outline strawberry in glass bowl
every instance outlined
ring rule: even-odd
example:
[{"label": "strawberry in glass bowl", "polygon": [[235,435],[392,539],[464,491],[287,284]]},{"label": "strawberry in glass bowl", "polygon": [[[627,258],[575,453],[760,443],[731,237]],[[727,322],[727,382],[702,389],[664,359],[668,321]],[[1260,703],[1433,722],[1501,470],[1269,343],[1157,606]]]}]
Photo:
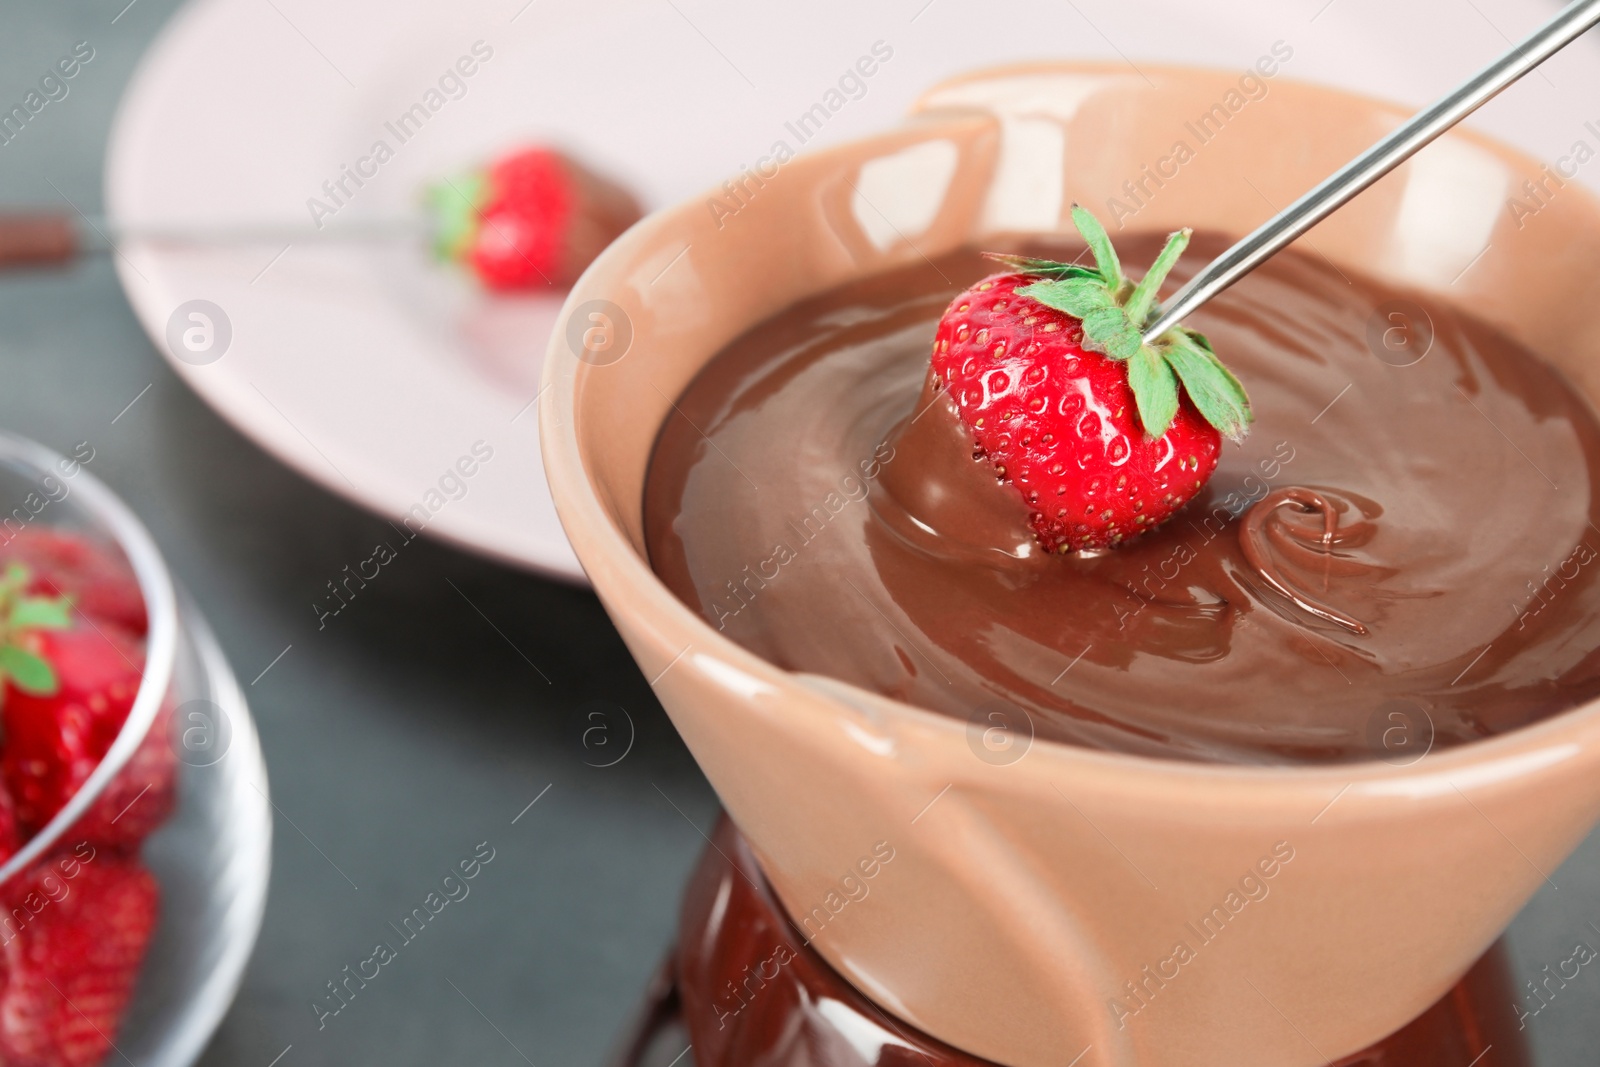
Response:
[{"label": "strawberry in glass bowl", "polygon": [[[126,507],[87,471],[96,450],[85,441],[68,458],[0,433],[0,1011],[0,1064],[4,1067],[87,1067],[134,1054],[138,1063],[183,1064],[193,1061],[230,1000],[261,920],[270,834],[264,771],[244,700],[203,621],[177,590],[150,536]],[[237,786],[244,779],[256,787],[247,798]]]}]

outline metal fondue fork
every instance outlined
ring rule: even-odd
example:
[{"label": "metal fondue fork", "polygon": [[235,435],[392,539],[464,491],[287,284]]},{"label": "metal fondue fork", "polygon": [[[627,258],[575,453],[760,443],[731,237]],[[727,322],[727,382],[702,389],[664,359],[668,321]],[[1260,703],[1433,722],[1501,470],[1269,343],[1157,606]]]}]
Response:
[{"label": "metal fondue fork", "polygon": [[1420,112],[1208,264],[1163,305],[1159,315],[1143,335],[1148,344],[1342,206],[1493,97],[1600,22],[1600,0],[1576,0],[1539,29],[1434,104]]}]

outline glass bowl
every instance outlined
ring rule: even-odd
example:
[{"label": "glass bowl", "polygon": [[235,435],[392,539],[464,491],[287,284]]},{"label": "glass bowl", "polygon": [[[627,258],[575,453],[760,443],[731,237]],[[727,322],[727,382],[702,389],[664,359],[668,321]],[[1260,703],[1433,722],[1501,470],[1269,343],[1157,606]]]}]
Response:
[{"label": "glass bowl", "polygon": [[[261,925],[270,866],[271,810],[259,740],[242,692],[210,630],[191,601],[176,586],[152,538],[130,509],[88,471],[96,450],[86,441],[65,457],[29,441],[0,432],[0,559],[16,539],[40,528],[69,532],[122,559],[136,580],[149,622],[141,682],[126,720],[95,770],[66,804],[0,868],[0,890],[70,840],[74,828],[108,792],[147,741],[172,746],[176,799],[172,812],[142,844],[139,856],[160,887],[160,912],[135,989],[108,1056],[150,1067],[183,1067],[198,1058],[234,996]],[[163,729],[168,736],[155,742],[153,729]]]}]

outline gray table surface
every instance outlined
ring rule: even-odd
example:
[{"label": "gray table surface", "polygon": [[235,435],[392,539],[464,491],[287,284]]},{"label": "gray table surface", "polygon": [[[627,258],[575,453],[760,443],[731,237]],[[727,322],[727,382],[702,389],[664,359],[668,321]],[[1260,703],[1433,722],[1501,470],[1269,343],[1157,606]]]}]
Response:
[{"label": "gray table surface", "polygon": [[[63,450],[86,438],[97,443],[96,471],[141,515],[214,628],[244,683],[292,646],[247,692],[263,738],[277,807],[273,877],[264,929],[238,999],[202,1061],[208,1065],[389,1064],[600,1064],[671,936],[680,887],[700,849],[717,803],[593,596],[426,543],[322,633],[309,609],[327,581],[388,533],[387,525],[283,468],[213,414],[171,374],[136,322],[105,260],[59,273],[0,277],[0,426]],[[102,152],[116,101],[141,52],[177,4],[171,0],[0,0],[0,100],[18,96],[74,40],[93,39],[95,64],[50,119],[0,151],[0,204],[100,203]],[[1515,921],[1511,935],[1518,982],[1569,956],[1575,940],[1599,947],[1600,835],[1592,836]],[[444,870],[487,840],[496,854],[464,899],[322,1030],[310,1005],[344,966],[364,959],[390,922],[420,903]],[[1543,1065],[1593,1064],[1600,1038],[1600,969],[1589,968],[1528,1026]],[[634,751],[611,769],[590,768],[580,741],[588,706],[598,699],[625,707],[638,727]],[[451,586],[452,581],[505,633],[500,637]]]}]

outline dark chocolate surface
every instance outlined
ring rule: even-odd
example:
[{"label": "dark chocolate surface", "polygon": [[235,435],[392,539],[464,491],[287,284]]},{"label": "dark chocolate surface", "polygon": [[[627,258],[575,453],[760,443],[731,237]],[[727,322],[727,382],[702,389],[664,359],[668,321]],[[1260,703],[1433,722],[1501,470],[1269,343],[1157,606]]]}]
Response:
[{"label": "dark chocolate surface", "polygon": [[[964,252],[855,284],[795,306],[738,338],[691,384],[661,434],[646,491],[645,522],[652,563],[667,583],[729,637],[785,668],[827,675],[974,722],[1024,711],[1036,736],[1144,754],[1219,761],[1296,762],[1397,759],[1515,729],[1600,693],[1600,586],[1595,582],[1597,422],[1591,409],[1558,372],[1503,335],[1437,298],[1405,293],[1300,253],[1281,254],[1193,318],[1251,391],[1258,422],[1242,447],[1227,445],[1216,475],[1194,501],[1158,531],[1095,558],[1046,556],[1031,539],[1021,495],[977,459],[946,398],[923,387],[930,337],[949,298],[988,271],[974,252]],[[1202,264],[1226,244],[1217,235],[1197,237],[1187,265]],[[1125,260],[1146,263],[1156,240],[1123,239]]]}]

